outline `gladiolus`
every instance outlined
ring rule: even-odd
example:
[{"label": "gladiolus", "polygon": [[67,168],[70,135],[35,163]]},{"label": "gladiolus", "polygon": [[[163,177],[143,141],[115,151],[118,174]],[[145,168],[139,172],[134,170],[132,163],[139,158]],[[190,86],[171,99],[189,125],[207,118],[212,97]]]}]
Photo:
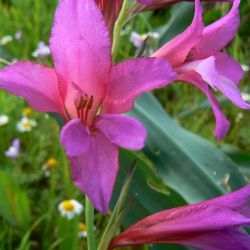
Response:
[{"label": "gladiolus", "polygon": [[209,250],[250,250],[250,236],[238,227],[246,226],[250,226],[250,184],[248,186],[232,193],[220,197],[195,204],[171,209],[154,214],[140,221],[133,225],[112,240],[110,245],[110,249],[123,246],[130,246],[157,243],[166,243],[179,244]]},{"label": "gladiolus", "polygon": [[220,108],[215,96],[211,93],[210,88],[221,91],[229,100],[237,106],[243,109],[249,109],[250,105],[244,101],[238,88],[238,84],[243,75],[241,65],[223,51],[222,50],[233,38],[238,28],[240,21],[238,8],[241,0],[235,0],[231,9],[227,14],[219,20],[205,27],[202,20],[202,11],[199,0],[195,0],[195,14],[192,24],[182,33],[167,43],[153,54],[152,57],[156,57],[164,59],[171,63],[177,74],[177,80],[193,84],[205,94],[210,102],[216,119],[215,138],[222,139],[228,131],[230,125]]},{"label": "gladiolus", "polygon": [[61,142],[66,149],[66,153],[71,165],[73,181],[80,190],[86,193],[97,209],[103,213],[107,211],[118,169],[118,146],[133,150],[139,150],[143,148],[146,136],[146,131],[140,122],[132,118],[126,117],[119,114],[129,111],[133,107],[134,99],[143,92],[162,87],[174,80],[176,75],[169,64],[165,60],[154,58],[144,58],[125,61],[112,66],[111,49],[111,43],[108,28],[98,7],[93,0],[62,0],[57,9],[50,42],[50,50],[54,61],[55,69],[29,62],[20,62],[6,67],[0,71],[0,88],[5,90],[15,95],[24,97],[37,112],[55,112],[61,115],[67,123],[61,131]]}]

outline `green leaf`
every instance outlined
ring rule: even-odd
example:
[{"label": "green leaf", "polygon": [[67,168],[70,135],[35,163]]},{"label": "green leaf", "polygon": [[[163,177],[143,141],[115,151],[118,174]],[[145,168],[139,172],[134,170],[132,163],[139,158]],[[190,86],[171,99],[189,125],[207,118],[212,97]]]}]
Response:
[{"label": "green leaf", "polygon": [[0,170],[0,195],[1,199],[0,206],[0,215],[1,215],[10,223],[15,226],[19,226],[20,228],[25,230],[29,228],[30,224],[30,207],[28,198],[25,193],[20,188],[17,184],[14,178],[9,174],[5,172]]},{"label": "green leaf", "polygon": [[172,188],[166,187],[163,182],[158,176],[154,168],[150,162],[146,158],[141,156],[137,153],[123,150],[121,150],[120,155],[120,167],[119,174],[117,180],[115,191],[113,198],[113,204],[116,199],[118,193],[121,188],[124,179],[128,172],[132,162],[137,158],[136,168],[129,192],[130,197],[133,201],[131,205],[131,208],[123,224],[127,226],[145,217],[156,212],[170,208],[178,206],[185,205],[186,201],[176,192]]},{"label": "green leaf", "polygon": [[224,194],[228,191],[233,191],[245,185],[246,181],[244,177],[238,169],[236,164],[219,149],[206,140],[183,129],[174,121],[168,116],[159,103],[151,94],[146,94],[137,99],[134,110],[130,114],[140,120],[147,129],[148,133],[147,145],[144,150],[145,153],[155,165],[164,183],[176,190],[190,203],[192,203],[207,199]]},{"label": "green leaf", "polygon": [[[140,154],[133,152],[122,150],[120,152],[120,168],[113,197],[113,205],[117,199],[118,194],[121,189],[123,183],[126,176],[130,169],[131,164],[135,159],[137,160],[135,173],[131,183],[131,186],[129,190],[130,202],[130,208],[122,224],[126,227],[136,222],[145,217],[161,210],[165,210],[171,208],[187,204],[185,200],[175,191],[171,188],[166,186],[157,174],[151,162],[144,156]],[[156,245],[149,247],[155,250],[162,249],[166,249],[166,245]],[[168,249],[179,250],[187,249],[186,247],[172,245],[170,249],[168,244]]]},{"label": "green leaf", "polygon": [[240,166],[240,168],[241,172],[245,175],[249,182],[250,178],[250,156],[249,152],[245,152],[236,147],[235,146],[226,144],[227,145],[223,145],[222,150],[236,163]]}]

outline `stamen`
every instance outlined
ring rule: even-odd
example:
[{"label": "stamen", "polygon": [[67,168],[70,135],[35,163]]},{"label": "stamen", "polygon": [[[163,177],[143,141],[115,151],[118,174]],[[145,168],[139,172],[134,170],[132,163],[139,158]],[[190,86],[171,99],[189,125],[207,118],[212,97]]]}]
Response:
[{"label": "stamen", "polygon": [[89,98],[87,94],[86,94],[82,91],[78,90],[80,91],[77,91],[74,102],[75,102],[76,109],[77,113],[77,117],[81,119],[84,125],[86,125],[88,121],[88,118],[89,112],[92,108],[94,101],[93,95]]},{"label": "stamen", "polygon": [[88,103],[87,108],[87,109],[91,109],[92,108],[94,99],[93,100],[93,95],[91,95],[91,97]]},{"label": "stamen", "polygon": [[88,119],[88,117],[89,109],[90,111],[93,105],[94,99],[93,100],[93,95],[92,95],[88,102],[87,107],[87,111],[86,109],[84,120],[87,125]]}]

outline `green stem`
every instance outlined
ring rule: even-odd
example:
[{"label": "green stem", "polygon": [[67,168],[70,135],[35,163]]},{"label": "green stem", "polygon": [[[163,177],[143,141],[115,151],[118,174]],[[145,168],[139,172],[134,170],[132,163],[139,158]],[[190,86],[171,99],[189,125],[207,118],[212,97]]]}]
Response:
[{"label": "green stem", "polygon": [[7,64],[5,65],[10,65],[12,63],[10,62],[5,59],[0,57],[0,63]]},{"label": "green stem", "polygon": [[123,3],[123,5],[118,18],[115,24],[113,35],[113,39],[112,54],[114,61],[117,55],[117,51],[119,46],[120,36],[120,35],[122,28],[126,21],[128,5],[129,4],[129,0],[124,0]]},{"label": "green stem", "polygon": [[94,223],[93,225],[94,219],[94,208],[91,202],[87,196],[85,196],[85,218],[87,230],[87,242],[88,250],[96,250],[96,247],[94,233]]}]

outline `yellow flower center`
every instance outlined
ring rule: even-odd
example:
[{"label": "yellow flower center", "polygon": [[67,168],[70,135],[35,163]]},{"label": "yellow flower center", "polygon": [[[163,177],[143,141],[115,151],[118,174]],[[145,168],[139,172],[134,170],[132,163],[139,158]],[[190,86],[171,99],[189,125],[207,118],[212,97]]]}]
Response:
[{"label": "yellow flower center", "polygon": [[62,205],[63,209],[69,212],[72,212],[74,209],[75,208],[73,203],[69,200],[65,200],[67,201],[64,201]]},{"label": "yellow flower center", "polygon": [[55,168],[57,165],[57,160],[53,158],[49,158],[47,161],[47,164],[48,168]]},{"label": "yellow flower center", "polygon": [[84,223],[80,223],[79,226],[79,231],[81,232],[85,232],[86,230],[86,225]]},{"label": "yellow flower center", "polygon": [[26,108],[24,109],[23,110],[23,115],[27,116],[31,115],[32,111],[31,108]]},{"label": "yellow flower center", "polygon": [[27,120],[23,122],[23,127],[26,128],[30,128],[31,126],[31,122]]}]

